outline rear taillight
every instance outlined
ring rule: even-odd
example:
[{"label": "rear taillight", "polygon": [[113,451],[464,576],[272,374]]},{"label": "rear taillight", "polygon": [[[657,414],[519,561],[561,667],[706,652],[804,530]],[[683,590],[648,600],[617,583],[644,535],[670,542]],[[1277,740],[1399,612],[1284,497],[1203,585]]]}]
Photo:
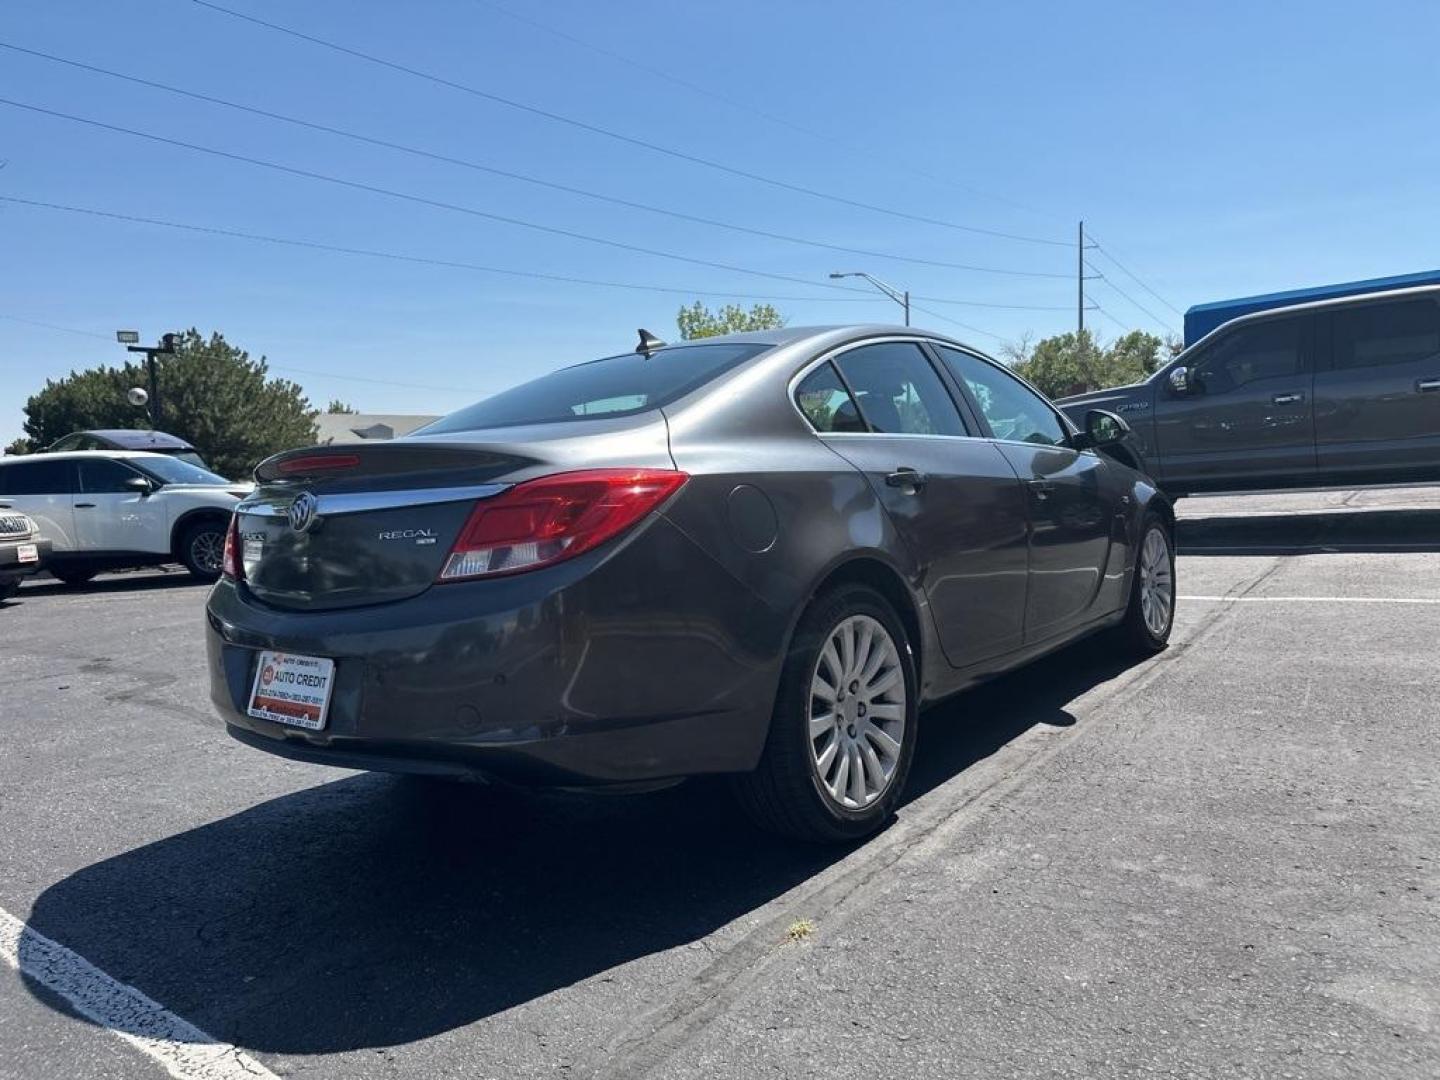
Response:
[{"label": "rear taillight", "polygon": [[231,521],[226,533],[222,559],[222,575],[227,579],[238,581],[243,578],[243,569],[240,558],[240,548],[238,528],[238,514],[232,514]]},{"label": "rear taillight", "polygon": [[627,530],[677,491],[689,477],[678,471],[642,469],[601,469],[558,474],[522,483],[497,496],[477,504],[455,542],[438,580],[445,582],[514,573],[548,565],[587,551]]}]

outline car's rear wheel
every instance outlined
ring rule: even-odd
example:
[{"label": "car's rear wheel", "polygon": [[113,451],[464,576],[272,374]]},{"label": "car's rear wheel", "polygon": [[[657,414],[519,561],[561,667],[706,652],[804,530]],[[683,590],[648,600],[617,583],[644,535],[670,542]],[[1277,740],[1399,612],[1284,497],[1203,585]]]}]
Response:
[{"label": "car's rear wheel", "polygon": [[56,579],[69,586],[78,586],[90,582],[99,572],[93,568],[81,565],[76,566],[59,568],[54,567],[50,568],[50,572]]},{"label": "car's rear wheel", "polygon": [[203,581],[215,581],[220,575],[222,567],[225,535],[228,523],[220,519],[206,519],[188,527],[182,539],[179,554],[183,563],[191,575]]},{"label": "car's rear wheel", "polygon": [[842,841],[860,839],[877,830],[891,816],[903,790],[913,755],[917,721],[916,680],[912,652],[903,626],[887,599],[863,584],[845,584],[818,598],[800,621],[784,670],[760,767],[735,781],[740,803],[758,824],[773,831],[809,841]]},{"label": "car's rear wheel", "polygon": [[1129,646],[1142,655],[1152,654],[1166,648],[1173,626],[1176,576],[1173,537],[1165,522],[1157,515],[1150,513],[1144,518],[1129,603],[1121,631]]}]

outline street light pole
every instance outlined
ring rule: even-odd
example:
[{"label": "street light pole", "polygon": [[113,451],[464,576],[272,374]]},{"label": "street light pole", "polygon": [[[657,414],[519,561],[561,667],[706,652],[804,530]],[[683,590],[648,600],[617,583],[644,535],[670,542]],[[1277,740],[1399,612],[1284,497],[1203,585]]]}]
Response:
[{"label": "street light pole", "polygon": [[907,327],[911,325],[910,318],[910,295],[908,290],[900,290],[865,272],[831,272],[828,276],[832,279],[839,279],[849,277],[857,277],[862,278],[894,301],[902,306],[904,313],[904,323]]},{"label": "street light pole", "polygon": [[158,344],[154,346],[143,346],[132,343],[138,341],[138,333],[134,331],[117,331],[117,341],[126,344],[128,353],[145,353],[148,383],[148,413],[153,430],[160,430],[162,416],[156,362],[157,355],[173,355],[176,350],[177,333],[165,333]]}]

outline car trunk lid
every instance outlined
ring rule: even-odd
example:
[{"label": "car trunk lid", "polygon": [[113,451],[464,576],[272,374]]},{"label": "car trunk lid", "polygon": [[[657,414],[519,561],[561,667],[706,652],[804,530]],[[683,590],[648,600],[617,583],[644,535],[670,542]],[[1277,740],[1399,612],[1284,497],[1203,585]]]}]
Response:
[{"label": "car trunk lid", "polygon": [[608,464],[671,467],[663,417],[653,414],[625,422],[593,421],[466,433],[463,442],[453,435],[442,438],[415,437],[372,445],[341,445],[290,451],[266,460],[256,470],[256,487],[237,505],[237,553],[246,587],[262,603],[284,609],[325,610],[396,601],[417,595],[435,583],[457,537],[478,501],[494,497],[518,482],[553,473]]}]

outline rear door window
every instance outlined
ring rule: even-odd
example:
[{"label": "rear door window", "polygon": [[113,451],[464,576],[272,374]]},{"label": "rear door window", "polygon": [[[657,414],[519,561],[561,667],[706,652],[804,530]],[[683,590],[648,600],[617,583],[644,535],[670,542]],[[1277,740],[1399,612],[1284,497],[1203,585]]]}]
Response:
[{"label": "rear door window", "polygon": [[55,460],[51,459],[17,463],[0,467],[0,495],[14,496],[27,495],[67,495],[72,493],[72,462],[67,459]]},{"label": "rear door window", "polygon": [[912,342],[882,342],[852,349],[839,355],[835,362],[854,395],[862,416],[875,433],[953,436],[968,435],[957,407],[943,381],[919,346]]},{"label": "rear door window", "polygon": [[1333,316],[1334,368],[1341,369],[1376,367],[1417,362],[1440,356],[1440,303],[1431,298],[1360,306],[1336,311]]}]

